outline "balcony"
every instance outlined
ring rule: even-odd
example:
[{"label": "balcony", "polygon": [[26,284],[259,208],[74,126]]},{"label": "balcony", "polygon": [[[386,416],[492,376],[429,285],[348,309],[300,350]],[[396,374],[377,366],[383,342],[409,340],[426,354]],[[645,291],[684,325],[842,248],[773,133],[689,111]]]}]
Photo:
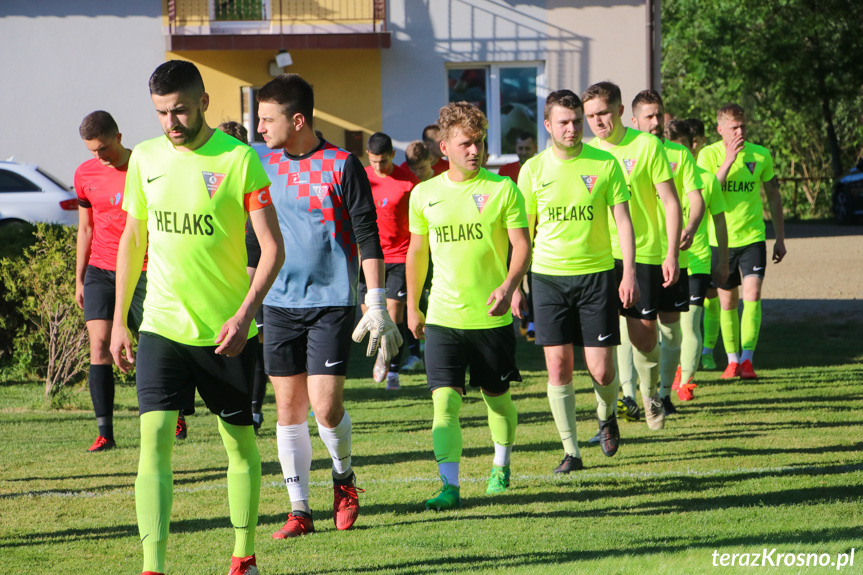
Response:
[{"label": "balcony", "polygon": [[292,50],[315,49],[377,49],[390,47],[390,34],[386,29],[386,0],[166,0],[167,14],[166,48],[170,51],[197,50],[234,50],[283,49]]}]

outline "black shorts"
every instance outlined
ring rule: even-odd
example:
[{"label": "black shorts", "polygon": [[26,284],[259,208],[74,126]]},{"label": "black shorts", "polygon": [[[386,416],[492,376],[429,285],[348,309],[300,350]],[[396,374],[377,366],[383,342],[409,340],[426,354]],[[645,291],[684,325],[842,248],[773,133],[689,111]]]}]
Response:
[{"label": "black shorts", "polygon": [[[405,263],[392,263],[390,264],[385,264],[385,286],[387,290],[386,295],[387,299],[405,302],[407,294],[406,273]],[[358,287],[358,299],[361,303],[364,302],[367,291],[364,275],[361,272]]]},{"label": "black shorts", "polygon": [[[638,302],[629,309],[624,308],[618,297],[618,303],[621,315],[637,319],[656,320],[660,305],[660,293],[662,288],[663,278],[661,265],[636,263],[636,279],[640,294]],[[623,262],[615,259],[615,271],[616,287],[619,287],[623,274]]]},{"label": "black shorts", "polygon": [[509,389],[511,381],[523,381],[515,364],[515,355],[516,343],[512,324],[496,328],[465,330],[432,325],[425,325],[425,358],[428,387],[432,390],[442,387],[452,387],[465,389],[465,370],[470,369],[470,386],[479,387],[493,393],[504,393]]},{"label": "black shorts", "polygon": [[140,412],[181,410],[188,414],[188,409],[194,406],[195,388],[211,412],[233,425],[252,425],[251,396],[257,339],[251,338],[239,356],[231,357],[214,354],[215,346],[192,346],[179,343],[153,333],[144,332],[139,335],[136,376],[137,392]]},{"label": "black shorts", "polygon": [[264,305],[264,347],[265,369],[268,376],[286,377],[300,374],[345,376],[347,370],[352,334],[356,321],[356,307],[284,308]]},{"label": "black shorts", "polygon": [[[760,241],[749,245],[735,248],[729,248],[729,275],[726,283],[716,287],[726,290],[730,290],[741,285],[742,281],[741,277],[753,275],[763,278],[765,275],[767,259],[766,248],[766,242]],[[718,268],[719,257],[718,248],[711,246],[711,269],[714,274]]]},{"label": "black shorts", "polygon": [[[96,320],[113,320],[115,307],[116,285],[116,272],[89,265],[86,271],[83,288],[84,314],[85,321]],[[128,324],[131,330],[137,332],[143,318],[143,305],[147,286],[146,272],[142,272],[134,292],[128,315]]]},{"label": "black shorts", "polygon": [[533,273],[532,289],[537,344],[547,346],[572,344],[585,347],[607,347],[620,345],[618,313],[618,297],[614,271],[609,271],[573,276],[555,276]]},{"label": "black shorts", "polygon": [[690,295],[689,278],[688,273],[686,268],[680,268],[678,281],[670,286],[660,288],[659,312],[685,312],[689,310],[689,299]]},{"label": "black shorts", "polygon": [[689,299],[690,305],[699,306],[703,307],[707,291],[713,286],[711,276],[710,274],[693,274],[688,277],[690,291],[690,295]]}]

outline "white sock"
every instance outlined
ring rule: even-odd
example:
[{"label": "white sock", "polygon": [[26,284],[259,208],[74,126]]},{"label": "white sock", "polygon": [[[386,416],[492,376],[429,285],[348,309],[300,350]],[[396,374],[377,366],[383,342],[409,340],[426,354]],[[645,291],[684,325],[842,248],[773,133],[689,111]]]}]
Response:
[{"label": "white sock", "polygon": [[740,361],[737,353],[728,353],[727,356],[728,363],[740,363]]},{"label": "white sock", "polygon": [[742,363],[748,360],[748,361],[752,362],[754,354],[754,350],[743,350],[741,355],[740,362],[741,363]]},{"label": "white sock", "polygon": [[327,428],[319,421],[317,421],[319,434],[323,442],[328,449],[333,461],[333,477],[336,479],[344,479],[350,476],[352,472],[351,465],[351,435],[352,425],[350,417],[347,411],[345,411],[343,418],[335,428]]},{"label": "white sock", "polygon": [[309,487],[309,480],[312,457],[312,449],[308,424],[306,421],[301,424],[284,426],[277,424],[277,443],[279,458],[293,510],[303,510],[308,511]]},{"label": "white sock", "polygon": [[493,461],[493,465],[502,467],[510,465],[510,460],[512,449],[512,445],[508,446],[503,446],[494,442],[495,452]]},{"label": "white sock", "polygon": [[450,485],[455,486],[459,486],[459,462],[445,462],[438,464],[440,474],[446,481]]}]

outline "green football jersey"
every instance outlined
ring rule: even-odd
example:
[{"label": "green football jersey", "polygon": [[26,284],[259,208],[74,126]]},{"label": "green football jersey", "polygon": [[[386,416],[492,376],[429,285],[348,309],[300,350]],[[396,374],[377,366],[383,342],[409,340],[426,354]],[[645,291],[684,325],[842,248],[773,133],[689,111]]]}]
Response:
[{"label": "green football jersey", "polygon": [[[684,146],[665,139],[663,143],[673,176],[674,184],[682,207],[682,221],[681,230],[685,227],[689,219],[690,202],[688,196],[689,192],[702,189],[701,179],[697,172],[697,166],[694,158],[689,150]],[[658,200],[659,218],[659,223],[662,230],[660,236],[663,253],[667,252],[668,246],[667,231],[664,205]],[[679,268],[687,268],[689,264],[689,251],[681,250],[679,254]]]},{"label": "green football jersey", "polygon": [[[775,176],[772,157],[766,148],[746,141],[744,147],[735,160],[722,187],[727,206],[726,219],[730,248],[746,246],[766,239],[761,190],[763,183],[772,180]],[[725,148],[723,142],[719,141],[704,148],[699,154],[698,165],[716,175],[725,159]],[[715,245],[715,237],[710,244]]]},{"label": "green football jersey", "polygon": [[[610,152],[618,161],[623,171],[631,197],[629,203],[635,238],[637,263],[660,265],[663,261],[666,253],[662,248],[658,219],[657,196],[655,185],[672,179],[672,173],[661,141],[651,134],[628,128],[623,138],[616,146],[608,148],[596,138],[587,143],[592,146]],[[613,256],[617,259],[622,259],[616,225],[610,212],[608,213]]]},{"label": "green football jersey", "polygon": [[566,160],[559,160],[550,148],[527,161],[519,173],[518,186],[524,197],[526,213],[537,217],[532,266],[533,272],[558,276],[589,274],[613,269],[614,262],[607,214],[611,206],[627,201],[629,196],[622,170],[613,156],[607,152],[583,145],[579,156]]},{"label": "green football jersey", "polygon": [[504,316],[489,317],[487,300],[493,290],[502,284],[508,273],[507,261],[509,245],[508,229],[526,228],[528,224],[522,196],[510,178],[497,175],[481,169],[476,177],[466,182],[454,182],[444,173],[416,186],[411,194],[409,226],[411,234],[428,235],[433,267],[432,282],[426,321],[431,324],[460,329],[486,329],[509,325],[512,321],[509,309]]},{"label": "green football jersey", "polygon": [[697,274],[711,274],[711,254],[708,239],[708,232],[715,237],[713,221],[712,216],[726,211],[726,202],[715,174],[708,172],[699,166],[695,166],[703,183],[702,194],[705,205],[705,215],[693,239],[692,245],[689,250],[689,265],[688,270],[690,275]]},{"label": "green football jersey", "polygon": [[[266,189],[270,183],[257,156],[251,148],[217,130],[201,148],[191,152],[177,151],[165,135],[136,145],[130,160],[122,208],[133,218],[147,221],[149,243],[148,280],[141,331],[154,333],[186,345],[212,346],[223,324],[237,312],[249,290],[244,232],[246,218],[245,195]],[[252,321],[249,338],[258,332]]]}]

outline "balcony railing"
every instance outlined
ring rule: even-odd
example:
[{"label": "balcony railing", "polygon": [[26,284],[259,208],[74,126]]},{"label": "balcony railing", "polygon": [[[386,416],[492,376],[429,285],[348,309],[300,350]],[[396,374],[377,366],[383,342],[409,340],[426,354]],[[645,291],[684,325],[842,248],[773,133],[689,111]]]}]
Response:
[{"label": "balcony railing", "polygon": [[345,34],[380,33],[386,31],[386,0],[167,0],[169,32],[170,36],[203,35],[270,34],[274,35],[295,34]]}]

